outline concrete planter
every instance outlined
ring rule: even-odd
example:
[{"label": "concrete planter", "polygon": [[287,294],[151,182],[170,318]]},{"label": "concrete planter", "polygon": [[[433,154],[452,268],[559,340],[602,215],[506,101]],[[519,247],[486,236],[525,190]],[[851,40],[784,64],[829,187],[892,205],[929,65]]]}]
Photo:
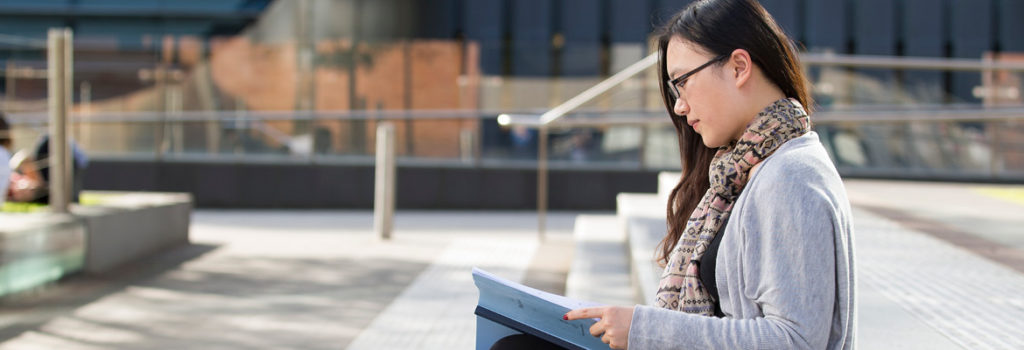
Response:
[{"label": "concrete planter", "polygon": [[123,264],[149,256],[172,247],[189,243],[189,228],[192,199],[190,194],[182,193],[154,193],[85,191],[82,198],[99,198],[99,204],[72,206],[72,213],[82,221],[86,229],[84,271],[88,273],[103,273]]}]

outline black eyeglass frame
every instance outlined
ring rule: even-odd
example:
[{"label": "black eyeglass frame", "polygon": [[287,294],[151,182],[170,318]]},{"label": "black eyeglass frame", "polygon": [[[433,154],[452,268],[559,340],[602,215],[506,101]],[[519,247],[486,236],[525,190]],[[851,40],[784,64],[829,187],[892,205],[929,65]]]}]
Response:
[{"label": "black eyeglass frame", "polygon": [[679,85],[684,84],[693,75],[705,68],[713,64],[728,58],[731,54],[722,54],[712,59],[688,72],[675,78],[666,81],[670,95],[673,97],[673,104],[680,98]]}]

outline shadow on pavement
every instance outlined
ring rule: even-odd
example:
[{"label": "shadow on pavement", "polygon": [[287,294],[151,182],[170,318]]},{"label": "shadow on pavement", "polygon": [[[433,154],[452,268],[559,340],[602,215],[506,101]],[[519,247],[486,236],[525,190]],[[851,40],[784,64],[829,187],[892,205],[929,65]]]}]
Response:
[{"label": "shadow on pavement", "polygon": [[190,244],[175,248],[152,257],[140,259],[111,271],[100,274],[92,274],[76,273],[55,283],[0,299],[0,318],[7,319],[3,322],[4,327],[0,332],[0,343],[9,340],[27,331],[33,330],[57,317],[68,316],[75,310],[106,296],[122,291],[127,287],[153,278],[178,267],[187,262],[200,257],[219,248],[219,245],[199,244]]}]

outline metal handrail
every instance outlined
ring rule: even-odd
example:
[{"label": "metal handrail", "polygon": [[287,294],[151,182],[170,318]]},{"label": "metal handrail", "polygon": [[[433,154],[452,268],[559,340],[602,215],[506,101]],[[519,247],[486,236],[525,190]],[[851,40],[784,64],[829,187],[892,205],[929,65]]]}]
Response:
[{"label": "metal handrail", "polygon": [[[547,129],[549,125],[579,107],[656,64],[659,54],[655,52],[557,106],[539,116],[502,114],[497,122],[504,126],[524,126],[538,129],[539,138],[538,153],[538,184],[537,197],[539,238],[543,241],[545,229],[547,198]],[[847,55],[828,53],[805,53],[800,55],[802,63],[806,66],[901,69],[972,71],[991,71],[996,70],[1024,72],[1024,64],[1018,63],[997,62],[989,58],[980,60],[952,58],[906,57],[858,55]],[[829,121],[826,114],[825,122]],[[889,117],[884,120],[894,120]]]},{"label": "metal handrail", "polygon": [[651,53],[646,57],[629,66],[617,73],[550,110],[540,116],[540,121],[542,125],[549,124],[582,105],[604,93],[639,73],[656,64],[658,57],[658,53]]},{"label": "metal handrail", "polygon": [[[540,240],[544,240],[546,228],[547,191],[548,186],[547,179],[547,151],[548,147],[547,134],[547,125],[559,119],[569,112],[581,106],[652,66],[657,62],[659,53],[655,52],[598,83],[537,117],[537,125],[539,138],[538,143],[538,188],[537,192],[538,222],[538,234]],[[498,117],[499,124],[507,125],[514,116],[504,114]]]},{"label": "metal handrail", "polygon": [[[989,59],[978,59],[890,56],[864,55],[852,55],[828,53],[802,53],[801,62],[807,66],[813,66],[890,69],[934,70],[969,71],[1001,71],[1024,72],[1024,63],[1012,62],[1000,62]],[[507,126],[524,126],[538,128],[552,123],[582,105],[655,64],[657,60],[657,53],[653,53],[639,61],[539,116],[527,114],[502,114],[499,118],[499,124]]]},{"label": "metal handrail", "polygon": [[852,122],[906,122],[927,121],[964,122],[1024,120],[1024,107],[997,108],[983,107],[974,109],[931,110],[923,109],[905,109],[874,111],[842,110],[822,111],[816,112],[811,116],[814,123]]},{"label": "metal handrail", "polygon": [[0,34],[0,43],[8,45],[18,46],[22,46],[30,48],[43,50],[47,49],[47,41],[30,37],[20,36],[5,34]]},{"label": "metal handrail", "polygon": [[[284,120],[415,120],[426,119],[433,120],[487,119],[495,113],[458,110],[437,112],[439,111],[423,111],[375,113],[321,112],[310,113],[276,112],[247,112],[227,111],[205,112],[154,112],[82,114],[72,114],[72,124],[115,123],[123,122],[140,123],[217,122],[244,121],[248,124]],[[816,109],[812,117],[816,123],[827,122],[869,121],[890,122],[934,121],[995,121],[1024,119],[1024,105],[1000,106],[960,105],[931,105],[881,105],[859,106],[853,109],[840,107],[824,107]],[[656,125],[670,125],[670,120],[663,109],[653,110],[623,110],[609,111],[583,110],[567,113],[547,128],[556,128]],[[44,126],[48,124],[45,113],[8,113],[11,124],[18,126]],[[537,127],[541,126],[536,114],[506,114],[503,125]]]},{"label": "metal handrail", "polygon": [[[804,53],[799,56],[805,66],[813,66],[890,69],[935,70],[968,71],[1001,71],[1024,72],[1024,63],[1012,62],[1000,62],[989,59],[975,59],[863,55],[854,55],[827,53]],[[550,124],[570,112],[657,63],[657,53],[652,53],[628,67],[539,116],[526,114],[504,114],[499,117],[499,124],[509,126],[539,127]]]},{"label": "metal handrail", "polygon": [[[917,107],[903,108],[873,109],[827,109],[815,111],[811,116],[813,123],[868,122],[914,122],[919,121],[966,122],[1024,120],[1024,106],[996,107],[976,106],[972,108],[950,108],[931,106],[924,108]],[[556,124],[558,128],[654,125],[671,125],[670,119],[663,110],[650,110],[646,111],[623,112],[619,111],[611,112],[605,115],[591,116],[593,113],[568,114]],[[512,125],[536,125],[531,123],[517,124]]]},{"label": "metal handrail", "polygon": [[803,64],[809,66],[836,66],[860,68],[931,70],[968,71],[977,71],[998,70],[1018,72],[1024,71],[1024,63],[1010,62],[1000,62],[989,59],[980,59],[918,57],[862,55],[851,55],[827,53],[803,53],[800,59]]},{"label": "metal handrail", "polygon": [[[71,117],[77,122],[102,123],[133,122],[164,122],[168,120],[178,122],[233,121],[241,119],[270,121],[279,120],[373,120],[456,119],[479,118],[497,113],[485,111],[461,109],[462,110],[401,110],[319,111],[240,111],[232,110],[210,111],[174,111],[103,112],[99,111],[72,113]],[[7,114],[13,122],[18,123],[45,122],[46,113],[39,112],[20,112]]]},{"label": "metal handrail", "polygon": [[[412,120],[485,119],[495,113],[466,110],[449,110],[443,111],[431,110],[427,111],[335,112],[288,112],[217,111],[147,112],[112,112],[72,113],[72,123],[112,123],[129,122],[133,123],[200,122],[218,121],[227,122],[242,120],[248,122],[289,120]],[[817,109],[813,116],[816,121],[914,121],[918,120],[941,121],[972,121],[1017,119],[1024,114],[1024,106],[935,105],[874,105],[870,106],[858,106],[854,109]],[[659,110],[609,111],[586,110],[567,113],[551,124],[562,127],[609,126],[651,124],[668,124],[669,120],[664,110]],[[539,129],[541,124],[536,114],[504,114],[499,117],[499,124],[509,126],[523,126]],[[30,112],[15,112],[7,115],[13,125],[43,126],[47,124],[46,113]]]}]

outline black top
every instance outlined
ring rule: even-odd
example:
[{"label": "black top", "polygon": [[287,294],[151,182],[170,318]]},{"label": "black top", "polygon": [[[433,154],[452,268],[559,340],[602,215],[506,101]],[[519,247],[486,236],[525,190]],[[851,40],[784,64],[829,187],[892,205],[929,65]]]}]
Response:
[{"label": "black top", "polygon": [[709,244],[698,265],[701,282],[713,300],[715,310],[714,311],[715,315],[719,317],[724,317],[724,313],[721,310],[715,276],[717,255],[721,239],[724,235],[726,225],[723,225],[720,230],[715,236]]}]

